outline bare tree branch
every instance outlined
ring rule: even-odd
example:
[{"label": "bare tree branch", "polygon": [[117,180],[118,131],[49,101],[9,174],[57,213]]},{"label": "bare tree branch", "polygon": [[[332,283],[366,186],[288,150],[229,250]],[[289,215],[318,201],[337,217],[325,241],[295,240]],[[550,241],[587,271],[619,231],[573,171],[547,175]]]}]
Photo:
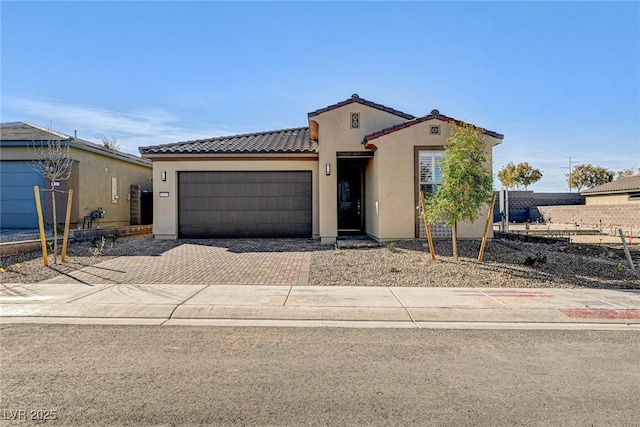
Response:
[{"label": "bare tree branch", "polygon": [[100,140],[104,147],[111,150],[118,151],[120,150],[120,146],[115,137],[108,137],[102,134],[98,134],[94,136]]},{"label": "bare tree branch", "polygon": [[56,183],[68,180],[71,176],[73,161],[70,156],[70,150],[68,142],[59,140],[50,140],[45,143],[41,141],[39,147],[33,140],[31,146],[27,146],[29,152],[32,159],[29,163],[30,167],[36,172],[44,177],[51,187],[44,191],[50,191],[52,196],[53,223],[54,239],[54,263],[57,262],[58,239],[57,232],[57,217],[55,192],[64,192],[56,187]]}]

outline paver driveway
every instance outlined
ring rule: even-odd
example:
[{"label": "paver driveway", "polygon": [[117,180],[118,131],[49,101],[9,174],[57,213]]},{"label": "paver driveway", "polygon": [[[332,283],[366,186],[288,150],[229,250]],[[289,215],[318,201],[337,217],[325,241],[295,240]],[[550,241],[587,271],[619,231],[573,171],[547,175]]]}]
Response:
[{"label": "paver driveway", "polygon": [[153,253],[153,248],[147,253],[140,253],[130,256],[123,256],[45,281],[44,283],[126,284],[194,284],[217,285],[307,285],[309,277],[312,241],[304,239],[275,239],[219,240],[194,240],[178,241],[163,253]]}]

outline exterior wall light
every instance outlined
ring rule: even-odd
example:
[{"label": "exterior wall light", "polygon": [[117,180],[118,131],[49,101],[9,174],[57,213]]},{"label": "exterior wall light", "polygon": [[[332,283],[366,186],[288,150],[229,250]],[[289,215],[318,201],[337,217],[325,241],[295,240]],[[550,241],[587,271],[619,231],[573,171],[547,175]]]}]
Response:
[{"label": "exterior wall light", "polygon": [[329,162],[327,162],[326,165],[326,174],[328,177],[331,173],[331,166]]},{"label": "exterior wall light", "polygon": [[162,171],[161,174],[161,179],[162,181],[166,181],[167,176],[166,171]]}]

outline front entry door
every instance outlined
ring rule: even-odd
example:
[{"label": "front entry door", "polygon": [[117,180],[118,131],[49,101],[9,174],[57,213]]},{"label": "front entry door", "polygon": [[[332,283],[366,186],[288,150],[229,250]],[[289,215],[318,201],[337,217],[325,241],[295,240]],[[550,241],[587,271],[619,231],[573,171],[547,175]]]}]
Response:
[{"label": "front entry door", "polygon": [[343,235],[348,234],[358,234],[363,232],[364,219],[363,186],[363,166],[361,162],[344,160],[339,160],[338,165],[338,233]]}]

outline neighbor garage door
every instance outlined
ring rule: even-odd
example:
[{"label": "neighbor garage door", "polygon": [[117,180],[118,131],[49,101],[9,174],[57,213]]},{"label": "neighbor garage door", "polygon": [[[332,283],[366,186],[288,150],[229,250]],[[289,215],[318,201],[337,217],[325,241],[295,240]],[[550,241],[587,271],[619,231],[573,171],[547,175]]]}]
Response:
[{"label": "neighbor garage door", "polygon": [[310,171],[282,171],[208,172],[180,172],[178,177],[179,227],[180,237],[189,238],[228,237],[312,237],[312,187]]},{"label": "neighbor garage door", "polygon": [[[32,169],[27,161],[0,161],[0,228],[4,229],[15,228],[38,228],[38,219],[35,201],[34,186],[38,186],[44,190],[44,178]],[[41,201],[43,201],[42,196],[41,192]]]}]

